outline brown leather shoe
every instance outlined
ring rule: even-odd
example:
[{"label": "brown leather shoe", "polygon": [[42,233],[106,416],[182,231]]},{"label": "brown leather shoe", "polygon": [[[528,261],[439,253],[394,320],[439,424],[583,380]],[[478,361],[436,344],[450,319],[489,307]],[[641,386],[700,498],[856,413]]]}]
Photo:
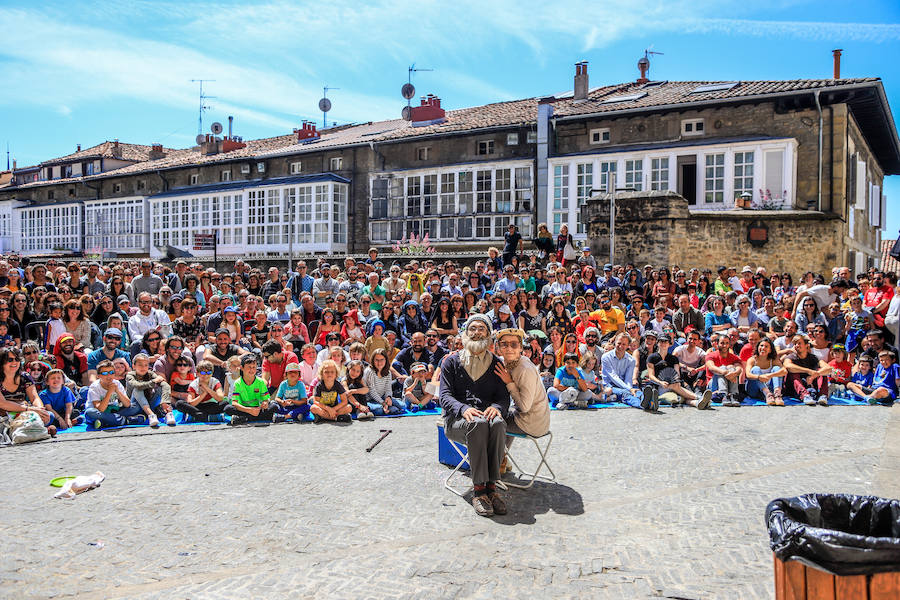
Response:
[{"label": "brown leather shoe", "polygon": [[489,498],[492,505],[494,515],[503,515],[507,514],[507,505],[498,493],[495,491],[489,494]]},{"label": "brown leather shoe", "polygon": [[486,494],[473,496],[472,504],[477,514],[486,517],[494,516],[494,509],[491,498]]}]

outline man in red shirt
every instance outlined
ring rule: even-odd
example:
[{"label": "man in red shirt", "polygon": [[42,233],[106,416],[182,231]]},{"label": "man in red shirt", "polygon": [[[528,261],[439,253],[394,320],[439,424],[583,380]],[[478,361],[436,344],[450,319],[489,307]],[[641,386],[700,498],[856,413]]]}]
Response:
[{"label": "man in red shirt", "polygon": [[872,312],[876,326],[881,329],[885,334],[886,341],[890,344],[894,343],[893,334],[884,325],[884,319],[889,305],[894,293],[893,289],[884,279],[884,274],[880,271],[876,271],[873,276],[870,288],[865,292],[864,299],[864,304],[867,309]]},{"label": "man in red shirt", "polygon": [[720,335],[713,341],[716,349],[706,354],[706,364],[707,376],[709,383],[708,388],[715,394],[720,395],[724,393],[725,397],[722,401],[722,406],[728,406],[735,407],[740,406],[738,383],[742,372],[740,357],[732,352],[730,336]]},{"label": "man in red shirt", "polygon": [[263,360],[262,369],[262,378],[266,383],[270,394],[277,390],[280,384],[284,378],[284,374],[287,364],[294,363],[299,364],[299,359],[295,353],[285,349],[275,340],[268,340],[262,347]]},{"label": "man in red shirt", "polygon": [[760,337],[759,329],[752,329],[747,333],[748,342],[741,348],[739,356],[741,361],[745,366],[750,357],[754,356],[755,348],[761,338]]}]

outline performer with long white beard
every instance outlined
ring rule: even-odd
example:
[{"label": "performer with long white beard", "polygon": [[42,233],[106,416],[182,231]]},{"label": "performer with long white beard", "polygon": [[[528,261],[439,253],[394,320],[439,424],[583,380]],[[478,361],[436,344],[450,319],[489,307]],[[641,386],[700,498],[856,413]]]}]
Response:
[{"label": "performer with long white beard", "polygon": [[506,386],[494,370],[500,362],[489,350],[492,325],[483,313],[469,317],[461,333],[463,348],[459,353],[448,356],[442,364],[439,397],[445,420],[445,431],[448,439],[462,443],[467,446],[474,492],[472,503],[476,513],[482,516],[502,515],[507,513],[506,504],[496,491],[495,484],[500,478],[500,464],[505,454],[506,417],[509,409],[510,396]]}]

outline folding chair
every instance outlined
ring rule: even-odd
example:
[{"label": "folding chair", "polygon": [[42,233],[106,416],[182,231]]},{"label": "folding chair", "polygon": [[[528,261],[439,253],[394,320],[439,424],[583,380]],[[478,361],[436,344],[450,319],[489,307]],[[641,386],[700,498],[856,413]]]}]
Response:
[{"label": "folding chair", "polygon": [[[536,437],[525,434],[514,433],[507,431],[506,435],[513,438],[527,439],[532,441],[540,457],[540,462],[534,472],[526,472],[518,464],[508,448],[506,454],[507,458],[517,471],[520,477],[527,480],[527,484],[520,484],[507,481],[498,482],[504,486],[513,487],[520,489],[527,489],[533,486],[536,479],[539,479],[550,482],[556,482],[556,476],[547,461],[547,457],[553,438],[552,432],[548,432],[542,436]],[[542,475],[539,473],[544,466],[551,476]],[[543,448],[542,448],[538,441],[547,437],[547,441]]]},{"label": "folding chair", "polygon": [[[442,441],[439,437],[439,460],[444,464],[455,466],[451,473],[445,478],[444,485],[446,489],[463,498],[472,488],[471,486],[467,489],[458,488],[451,484],[451,480],[457,476],[462,476],[461,470],[469,470],[467,447],[463,444],[449,440],[444,433]],[[437,423],[440,437],[443,428],[443,422]],[[454,453],[449,452],[448,447],[452,448]]]}]

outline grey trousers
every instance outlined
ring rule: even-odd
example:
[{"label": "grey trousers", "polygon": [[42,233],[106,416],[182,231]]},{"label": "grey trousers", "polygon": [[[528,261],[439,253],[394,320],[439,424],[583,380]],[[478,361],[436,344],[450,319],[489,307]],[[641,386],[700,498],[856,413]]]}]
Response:
[{"label": "grey trousers", "polygon": [[506,422],[499,416],[489,422],[483,418],[477,418],[473,421],[469,422],[462,418],[457,419],[449,418],[445,420],[445,431],[447,438],[453,441],[465,444],[468,450],[470,471],[473,484],[480,485],[499,480],[500,476],[499,468],[505,453]]}]

